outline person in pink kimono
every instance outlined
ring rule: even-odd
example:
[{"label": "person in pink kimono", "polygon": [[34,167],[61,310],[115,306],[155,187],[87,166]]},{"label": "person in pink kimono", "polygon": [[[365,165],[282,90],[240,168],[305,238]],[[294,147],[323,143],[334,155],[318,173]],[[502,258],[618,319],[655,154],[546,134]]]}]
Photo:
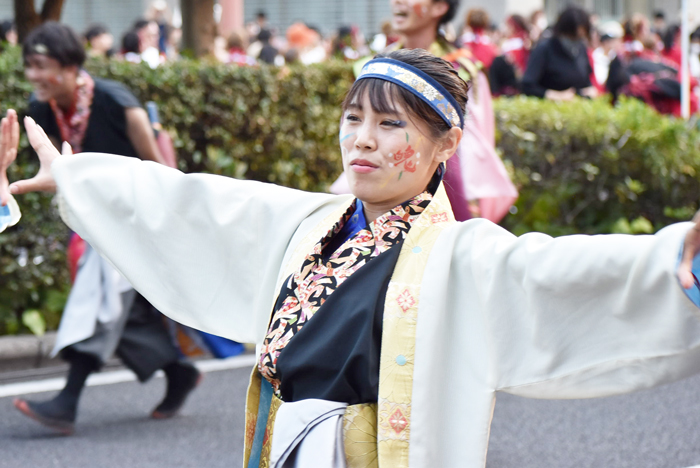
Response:
[{"label": "person in pink kimono", "polygon": [[[518,195],[517,191],[495,149],[495,121],[487,76],[481,71],[472,54],[466,49],[460,49],[446,40],[439,28],[453,19],[459,6],[459,0],[390,0],[392,11],[392,28],[402,38],[387,48],[385,53],[404,48],[425,50],[452,63],[464,79],[471,82],[462,142],[456,154],[447,163],[447,171],[445,175],[445,185],[456,219],[462,222],[474,216],[482,217],[498,223],[508,212]],[[343,175],[331,188],[332,193],[350,193],[345,179]]]}]

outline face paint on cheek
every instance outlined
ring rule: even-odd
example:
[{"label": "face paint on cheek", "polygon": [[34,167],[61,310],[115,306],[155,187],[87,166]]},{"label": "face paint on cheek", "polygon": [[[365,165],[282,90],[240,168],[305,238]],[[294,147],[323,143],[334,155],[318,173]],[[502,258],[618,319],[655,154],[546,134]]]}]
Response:
[{"label": "face paint on cheek", "polygon": [[417,4],[413,6],[414,13],[419,17],[417,18],[422,18],[426,15],[427,11],[427,7],[424,5]]},{"label": "face paint on cheek", "polygon": [[398,152],[392,156],[393,162],[389,164],[391,168],[392,167],[397,167],[403,164],[403,170],[399,174],[399,180],[402,178],[403,171],[410,172],[415,172],[416,168],[417,162],[412,159],[416,154],[418,154],[418,159],[420,153],[417,153],[415,151],[409,144],[406,148]]},{"label": "face paint on cheek", "polygon": [[349,134],[344,136],[340,136],[339,139],[340,143],[344,142],[347,139],[355,135],[355,133],[351,133]]}]

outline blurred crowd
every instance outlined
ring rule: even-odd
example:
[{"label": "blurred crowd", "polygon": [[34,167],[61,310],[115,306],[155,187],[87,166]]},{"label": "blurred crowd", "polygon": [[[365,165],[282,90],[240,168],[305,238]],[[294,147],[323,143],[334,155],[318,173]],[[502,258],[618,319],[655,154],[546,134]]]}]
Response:
[{"label": "blurred crowd", "polygon": [[[468,51],[487,75],[493,96],[524,94],[554,100],[570,100],[575,96],[594,97],[609,93],[613,102],[623,95],[636,96],[663,113],[680,115],[681,32],[679,24],[668,24],[664,12],[658,11],[650,18],[636,13],[620,22],[604,20],[578,7],[569,7],[561,13],[554,24],[549,23],[543,11],[537,10],[528,17],[517,14],[510,15],[500,25],[493,23],[485,9],[473,8],[468,11],[461,26],[444,25],[440,34],[454,44]],[[354,61],[381,51],[400,39],[388,20],[381,24],[379,33],[367,38],[357,26],[347,25],[326,36],[314,25],[296,22],[282,32],[271,26],[264,11],[259,11],[254,20],[225,37],[216,37],[211,55],[218,61],[243,66],[266,64],[277,66],[298,63],[307,65],[331,59]],[[134,23],[132,29],[123,35],[118,45],[106,26],[97,24],[89,27],[83,34],[88,55],[113,57],[137,63],[144,62],[154,68],[164,62],[179,59],[182,30],[173,25],[173,17],[165,2],[155,1],[143,17]],[[700,27],[690,34],[689,67],[691,78],[691,110],[696,113],[700,88],[696,85],[700,79]],[[16,43],[17,38],[12,21],[0,22],[0,42]]]},{"label": "blurred crowd", "polygon": [[[605,21],[579,7],[569,7],[561,13],[556,22],[550,26],[542,11],[535,12],[529,19],[517,14],[509,16],[501,27],[492,24],[485,10],[476,8],[467,13],[463,33],[458,40],[459,45],[470,50],[488,73],[493,95],[508,95],[523,94],[555,100],[569,100],[576,96],[595,97],[608,92],[614,101],[621,95],[635,96],[663,113],[679,115],[681,94],[681,30],[678,24],[667,24],[664,13],[659,11],[650,19],[641,14],[634,14],[621,22]],[[697,111],[698,89],[697,82],[700,77],[700,27],[690,34],[689,67],[691,77],[691,112]]]}]

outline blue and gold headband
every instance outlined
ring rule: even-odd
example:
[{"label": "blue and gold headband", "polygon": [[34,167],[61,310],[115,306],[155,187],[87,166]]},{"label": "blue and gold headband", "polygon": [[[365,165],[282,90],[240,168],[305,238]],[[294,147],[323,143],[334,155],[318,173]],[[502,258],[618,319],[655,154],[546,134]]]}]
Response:
[{"label": "blue and gold headband", "polygon": [[414,94],[432,107],[445,121],[451,127],[464,128],[464,116],[461,108],[451,94],[435,80],[424,72],[408,64],[397,60],[385,58],[377,58],[366,63],[357,79],[375,78],[391,82],[398,85]]}]

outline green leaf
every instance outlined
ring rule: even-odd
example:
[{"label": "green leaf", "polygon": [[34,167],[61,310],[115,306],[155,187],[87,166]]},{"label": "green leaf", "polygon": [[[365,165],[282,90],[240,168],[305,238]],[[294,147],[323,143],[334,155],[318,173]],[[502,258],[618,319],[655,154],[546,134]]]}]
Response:
[{"label": "green leaf", "polygon": [[37,310],[26,310],[22,315],[22,322],[35,336],[40,337],[45,334],[46,327],[45,322],[41,313]]}]

